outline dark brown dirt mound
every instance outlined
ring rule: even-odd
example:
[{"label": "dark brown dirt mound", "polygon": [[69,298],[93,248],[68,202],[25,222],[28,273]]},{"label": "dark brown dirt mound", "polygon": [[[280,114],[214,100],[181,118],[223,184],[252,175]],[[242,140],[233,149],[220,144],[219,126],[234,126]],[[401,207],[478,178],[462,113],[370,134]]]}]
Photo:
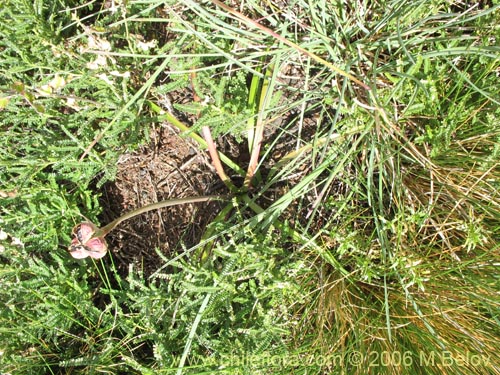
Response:
[{"label": "dark brown dirt mound", "polygon": [[[100,222],[108,222],[121,215],[136,208],[163,200],[214,194],[225,192],[207,158],[190,139],[181,137],[178,132],[168,124],[164,124],[160,128],[152,129],[151,142],[135,152],[123,155],[118,162],[118,171],[115,181],[104,186],[101,204],[105,209]],[[182,250],[183,246],[190,247],[199,241],[207,224],[211,221],[218,211],[219,202],[186,204],[149,212],[133,218],[123,223],[107,236],[109,247],[120,270],[126,272],[130,263],[135,263],[146,275],[152,273],[162,264],[155,248],[168,257]]]}]

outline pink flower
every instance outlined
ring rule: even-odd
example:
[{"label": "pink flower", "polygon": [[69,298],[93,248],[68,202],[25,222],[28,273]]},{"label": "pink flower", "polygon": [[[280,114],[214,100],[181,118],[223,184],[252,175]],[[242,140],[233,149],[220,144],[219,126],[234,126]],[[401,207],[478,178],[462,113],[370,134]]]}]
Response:
[{"label": "pink flower", "polygon": [[77,259],[83,259],[89,257],[96,259],[102,258],[107,253],[107,245],[104,237],[94,237],[94,235],[98,229],[95,225],[89,222],[83,222],[74,227],[72,231],[73,238],[69,250],[72,256]]}]

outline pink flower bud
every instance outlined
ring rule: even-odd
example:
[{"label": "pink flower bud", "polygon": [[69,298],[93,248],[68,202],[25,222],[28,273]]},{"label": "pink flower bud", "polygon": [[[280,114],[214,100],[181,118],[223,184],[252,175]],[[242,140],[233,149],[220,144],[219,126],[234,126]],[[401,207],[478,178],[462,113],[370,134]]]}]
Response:
[{"label": "pink flower bud", "polygon": [[72,256],[77,259],[83,259],[89,257],[96,259],[102,258],[107,253],[107,245],[104,237],[92,237],[98,229],[95,225],[89,222],[84,222],[74,227],[72,231],[73,238],[69,250]]}]

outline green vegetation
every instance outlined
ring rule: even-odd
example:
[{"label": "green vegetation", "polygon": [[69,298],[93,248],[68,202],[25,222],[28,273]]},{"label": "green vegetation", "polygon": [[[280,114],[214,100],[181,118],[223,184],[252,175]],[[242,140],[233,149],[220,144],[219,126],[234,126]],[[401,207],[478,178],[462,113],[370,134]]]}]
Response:
[{"label": "green vegetation", "polygon": [[[267,1],[244,2],[131,0],[4,0],[0,9],[0,265],[0,374],[19,374],[500,374],[500,303],[500,94],[500,2],[494,1]],[[168,123],[206,150],[208,128],[216,141],[224,169],[217,172],[234,196],[204,231],[202,239],[196,246],[179,245],[178,251],[168,255],[152,248],[163,260],[150,275],[131,263],[127,273],[119,272],[113,254],[101,260],[75,260],[68,255],[72,227],[84,216],[99,224],[101,187],[115,178],[118,158],[148,142],[155,125]],[[250,161],[237,160],[222,145],[227,141],[249,151]]]}]

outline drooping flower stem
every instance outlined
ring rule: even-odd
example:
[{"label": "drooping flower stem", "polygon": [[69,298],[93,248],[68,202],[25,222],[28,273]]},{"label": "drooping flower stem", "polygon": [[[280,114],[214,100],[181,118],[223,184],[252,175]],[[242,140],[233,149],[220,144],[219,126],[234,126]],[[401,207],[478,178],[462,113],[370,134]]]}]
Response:
[{"label": "drooping flower stem", "polygon": [[125,214],[114,220],[97,231],[94,237],[100,236],[101,237],[106,235],[114,229],[118,225],[124,221],[152,210],[178,205],[192,203],[202,202],[214,200],[219,200],[224,199],[227,197],[213,195],[215,196],[206,196],[183,198],[162,201],[144,206],[136,209]]},{"label": "drooping flower stem", "polygon": [[109,232],[113,230],[116,226],[124,221],[149,211],[166,207],[183,204],[209,201],[227,199],[227,196],[202,196],[167,200],[144,206],[129,212],[114,220],[102,228],[99,228],[91,222],[84,222],[77,225],[73,228],[72,235],[73,237],[69,249],[70,255],[77,259],[83,259],[89,257],[96,259],[102,258],[107,252],[107,245],[105,237]]}]

